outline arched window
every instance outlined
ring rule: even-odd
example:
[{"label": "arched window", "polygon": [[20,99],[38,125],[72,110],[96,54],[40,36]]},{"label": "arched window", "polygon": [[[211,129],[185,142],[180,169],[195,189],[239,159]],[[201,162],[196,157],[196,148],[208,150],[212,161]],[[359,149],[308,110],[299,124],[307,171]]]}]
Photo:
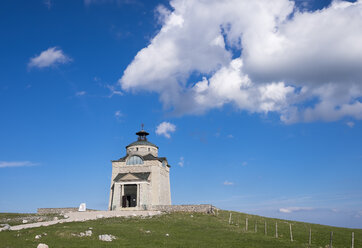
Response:
[{"label": "arched window", "polygon": [[138,156],[132,156],[127,160],[126,165],[133,165],[144,164],[144,162],[142,158]]}]

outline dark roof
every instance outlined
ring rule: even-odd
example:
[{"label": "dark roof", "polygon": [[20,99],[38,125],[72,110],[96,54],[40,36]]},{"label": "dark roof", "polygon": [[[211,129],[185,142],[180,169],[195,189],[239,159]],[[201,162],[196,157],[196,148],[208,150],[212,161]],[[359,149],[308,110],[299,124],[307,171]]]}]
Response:
[{"label": "dark roof", "polygon": [[142,129],[142,130],[136,133],[136,135],[141,136],[148,136],[149,134],[149,133],[145,131]]},{"label": "dark roof", "polygon": [[[115,177],[114,181],[116,182],[118,181],[126,175],[129,174],[131,174],[136,177],[140,179],[139,180],[143,181],[147,181],[149,177],[150,173],[151,172],[146,172],[144,173],[120,173]],[[124,181],[128,181],[126,180],[121,180]],[[133,181],[135,180],[130,180]]]},{"label": "dark roof", "polygon": [[153,160],[157,160],[161,162],[166,161],[167,161],[167,158],[165,157],[156,157],[149,153],[150,154],[148,154],[144,156],[137,154],[128,155],[117,160],[113,160],[112,162],[125,162],[126,160],[129,156],[133,156],[133,155],[141,157],[142,159],[146,161]]},{"label": "dark roof", "polygon": [[152,146],[158,148],[156,145],[146,140],[138,140],[132,143],[125,147],[127,148],[132,146],[143,145]]}]

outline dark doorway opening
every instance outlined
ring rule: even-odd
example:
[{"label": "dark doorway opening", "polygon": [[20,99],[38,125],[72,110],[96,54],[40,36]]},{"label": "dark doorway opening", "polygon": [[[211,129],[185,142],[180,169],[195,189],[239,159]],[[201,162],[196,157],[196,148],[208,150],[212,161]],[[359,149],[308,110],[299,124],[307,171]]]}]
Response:
[{"label": "dark doorway opening", "polygon": [[129,185],[124,185],[124,194],[122,197],[122,206],[123,208],[132,207],[136,207],[137,205],[137,185],[135,184],[131,184]]}]

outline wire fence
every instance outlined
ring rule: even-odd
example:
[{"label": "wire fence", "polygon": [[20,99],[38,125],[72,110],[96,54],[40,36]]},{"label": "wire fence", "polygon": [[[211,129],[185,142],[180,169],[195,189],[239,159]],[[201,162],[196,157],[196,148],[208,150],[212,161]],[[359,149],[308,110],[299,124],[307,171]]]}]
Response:
[{"label": "wire fence", "polygon": [[[345,228],[340,228],[300,222],[274,219],[251,215],[244,214],[236,212],[222,211],[216,210],[215,215],[221,219],[226,221],[231,226],[239,227],[243,233],[253,233],[257,235],[261,235],[277,239],[286,240],[297,245],[298,244],[303,244],[303,247],[318,247],[327,248],[352,247],[350,248],[362,247],[362,242],[361,238],[362,230],[358,229],[356,230]],[[356,234],[359,234],[358,240]]]}]

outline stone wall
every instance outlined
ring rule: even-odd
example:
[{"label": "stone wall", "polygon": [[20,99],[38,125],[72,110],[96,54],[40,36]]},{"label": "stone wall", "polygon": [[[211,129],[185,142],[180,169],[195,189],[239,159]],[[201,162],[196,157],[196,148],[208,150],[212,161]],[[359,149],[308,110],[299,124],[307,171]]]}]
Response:
[{"label": "stone wall", "polygon": [[199,205],[161,205],[151,206],[149,210],[156,210],[164,212],[196,212],[212,214],[214,213],[216,208],[210,204],[201,204]]},{"label": "stone wall", "polygon": [[[78,208],[38,208],[37,211],[38,214],[63,214],[71,212],[78,212]],[[87,211],[95,211],[97,210],[87,209]]]}]

